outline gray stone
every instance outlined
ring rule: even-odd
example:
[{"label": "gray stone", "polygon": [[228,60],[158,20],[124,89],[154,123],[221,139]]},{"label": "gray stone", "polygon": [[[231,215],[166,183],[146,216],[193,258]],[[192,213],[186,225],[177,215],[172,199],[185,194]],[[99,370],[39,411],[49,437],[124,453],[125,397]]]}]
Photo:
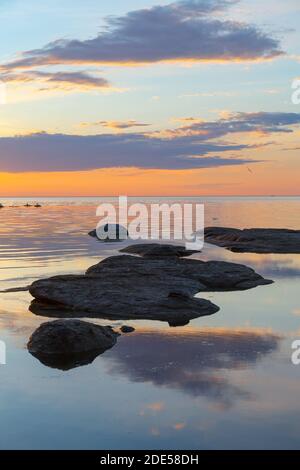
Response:
[{"label": "gray stone", "polygon": [[89,232],[88,235],[94,238],[96,238],[100,241],[107,242],[121,241],[127,239],[128,239],[128,232],[126,228],[118,224],[107,224],[99,228],[103,230],[103,231],[107,233],[111,231],[113,235],[112,237],[109,237],[102,239],[98,237],[97,230],[95,229]]},{"label": "gray stone", "polygon": [[135,328],[130,326],[124,325],[123,325],[120,329],[122,333],[126,333],[125,334],[131,333],[135,331]]},{"label": "gray stone", "polygon": [[224,247],[234,252],[265,253],[281,253],[286,254],[291,253],[296,254],[300,253],[300,230],[280,229],[272,229],[256,228],[239,230],[241,229],[218,227],[209,227],[205,229],[205,242],[213,244],[222,247]]},{"label": "gray stone", "polygon": [[90,363],[99,355],[114,346],[119,335],[110,328],[89,323],[79,320],[57,320],[42,324],[32,335],[27,346],[30,353],[37,358],[44,364],[59,369],[66,370]]}]

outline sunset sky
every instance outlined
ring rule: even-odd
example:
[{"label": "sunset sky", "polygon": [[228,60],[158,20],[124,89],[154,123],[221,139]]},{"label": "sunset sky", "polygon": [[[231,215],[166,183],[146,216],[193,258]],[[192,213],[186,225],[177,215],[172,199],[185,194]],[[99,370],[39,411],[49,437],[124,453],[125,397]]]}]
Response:
[{"label": "sunset sky", "polygon": [[185,0],[172,2],[160,0],[84,0],[0,0],[0,196],[54,196],[161,195],[300,195],[300,106],[292,103],[292,82],[300,76],[300,2],[295,0]]}]

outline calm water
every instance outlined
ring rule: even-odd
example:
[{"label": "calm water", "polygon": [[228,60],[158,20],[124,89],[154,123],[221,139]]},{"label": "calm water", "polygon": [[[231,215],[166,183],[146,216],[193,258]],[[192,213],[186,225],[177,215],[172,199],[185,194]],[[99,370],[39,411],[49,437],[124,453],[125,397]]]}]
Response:
[{"label": "calm water", "polygon": [[[137,329],[134,334],[120,337],[116,346],[97,358],[92,364],[65,372],[46,367],[28,353],[26,346],[29,336],[45,320],[28,312],[31,296],[26,292],[0,294],[0,338],[7,344],[7,365],[0,367],[0,449],[157,449],[300,448],[300,367],[291,364],[291,341],[300,338],[300,302],[299,297],[300,255],[272,255],[234,254],[222,249],[207,245],[202,253],[194,257],[201,259],[220,259],[248,264],[267,277],[275,280],[274,284],[243,292],[203,294],[222,308],[216,315],[193,320],[187,327],[170,328],[165,323],[145,321],[129,321]],[[117,254],[117,250],[126,244],[102,244],[87,236],[87,232],[97,224],[95,208],[104,199],[96,198],[74,199],[43,199],[43,208],[6,207],[1,209],[0,242],[0,289],[26,285],[39,278],[62,273],[82,273],[89,266],[108,256]],[[204,198],[206,213],[206,224],[242,227],[276,227],[299,228],[300,198]],[[22,206],[27,200],[2,198],[3,205]],[[110,322],[117,327],[127,322]],[[105,320],[96,323],[109,324]]]}]

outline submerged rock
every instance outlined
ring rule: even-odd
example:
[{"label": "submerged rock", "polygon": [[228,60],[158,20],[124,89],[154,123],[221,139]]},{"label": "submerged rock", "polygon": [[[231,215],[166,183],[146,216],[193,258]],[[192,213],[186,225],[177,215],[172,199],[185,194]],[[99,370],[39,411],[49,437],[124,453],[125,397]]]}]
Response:
[{"label": "submerged rock", "polygon": [[143,257],[176,257],[180,258],[183,257],[187,257],[191,255],[200,252],[196,250],[188,250],[183,246],[173,245],[153,243],[150,244],[138,244],[129,246],[120,250],[120,252],[139,255]]},{"label": "submerged rock", "polygon": [[116,344],[119,334],[115,332],[109,327],[100,326],[78,320],[57,320],[42,324],[32,335],[27,346],[30,353],[41,361],[45,365],[59,369],[66,370],[90,363],[99,355]]},{"label": "submerged rock", "polygon": [[280,229],[272,229],[256,228],[239,230],[241,229],[218,227],[209,227],[205,229],[205,241],[212,244],[222,247],[224,247],[234,252],[269,253],[281,253],[286,254],[291,253],[295,254],[300,253],[300,230]]},{"label": "submerged rock", "polygon": [[19,287],[11,288],[3,290],[0,291],[0,293],[12,293],[21,292],[25,292],[29,291],[29,287],[31,286],[26,286],[22,287]]},{"label": "submerged rock", "polygon": [[128,334],[129,333],[133,333],[135,330],[135,328],[130,326],[124,325],[120,328],[120,329],[122,333]]},{"label": "submerged rock", "polygon": [[126,255],[121,255],[107,258],[96,265],[88,269],[85,275],[58,276],[37,281],[30,286],[29,291],[35,299],[30,308],[32,312],[40,315],[60,317],[85,317],[129,320],[130,319],[145,319],[166,321],[173,326],[187,324],[191,319],[216,313],[220,308],[208,300],[194,297],[198,292],[233,290],[243,290],[273,282],[263,278],[252,269],[243,265],[218,261],[205,262],[191,259],[182,259],[175,257],[155,257],[143,258]]},{"label": "submerged rock", "polygon": [[[95,229],[89,232],[88,235],[99,240],[104,242],[107,241],[119,241],[123,240],[128,239],[128,232],[126,228],[118,224],[107,224],[103,226],[98,229],[101,230],[105,233],[108,234],[107,238],[99,238],[98,233],[97,235],[97,230]],[[111,234],[111,236],[108,235]]]}]

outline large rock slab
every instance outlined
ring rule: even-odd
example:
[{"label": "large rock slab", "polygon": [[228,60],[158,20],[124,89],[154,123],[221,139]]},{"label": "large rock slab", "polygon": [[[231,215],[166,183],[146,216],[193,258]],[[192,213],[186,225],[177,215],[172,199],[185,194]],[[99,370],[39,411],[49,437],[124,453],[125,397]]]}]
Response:
[{"label": "large rock slab", "polygon": [[59,276],[35,282],[30,288],[30,292],[36,300],[32,303],[30,309],[33,313],[50,317],[72,318],[77,317],[103,318],[116,320],[143,319],[166,321],[172,326],[184,325],[194,318],[215,313],[220,309],[208,300],[193,298],[193,295],[199,291],[200,284],[187,279],[178,279],[174,280],[173,278],[163,282],[161,275],[159,277],[145,271],[141,275],[142,269],[132,272],[133,264],[127,258],[139,261],[144,261],[134,257],[121,256],[119,262],[115,258],[113,263],[105,262],[100,271],[91,272],[87,275],[79,276]]},{"label": "large rock slab", "polygon": [[30,353],[41,361],[45,365],[59,369],[66,370],[90,363],[98,356],[115,345],[119,334],[115,332],[109,327],[100,326],[78,320],[58,320],[42,324],[32,335],[27,346]]},{"label": "large rock slab", "polygon": [[273,282],[263,278],[252,269],[243,265],[218,261],[205,262],[191,259],[181,259],[176,257],[148,258],[141,258],[136,256],[123,255],[108,258],[88,269],[85,275],[58,276],[34,282],[29,289],[32,296],[36,299],[31,306],[31,311],[36,314],[55,317],[84,317],[118,319],[145,319],[166,321],[172,326],[187,324],[191,319],[215,313],[220,309],[208,300],[194,297],[196,293],[211,291],[243,290]]},{"label": "large rock slab", "polygon": [[205,229],[205,241],[212,244],[222,247],[224,247],[234,252],[265,253],[281,253],[286,254],[291,253],[295,254],[300,253],[300,230],[280,229],[268,229],[260,228],[244,229],[242,230],[234,228],[216,227],[209,227]]}]

